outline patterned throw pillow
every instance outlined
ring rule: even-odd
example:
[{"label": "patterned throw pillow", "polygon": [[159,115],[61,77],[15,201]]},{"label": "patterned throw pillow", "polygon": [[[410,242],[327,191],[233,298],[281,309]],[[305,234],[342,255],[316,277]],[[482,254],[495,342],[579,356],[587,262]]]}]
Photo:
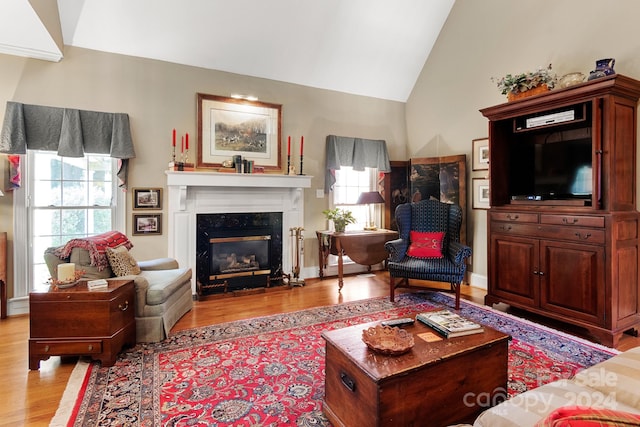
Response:
[{"label": "patterned throw pillow", "polygon": [[552,412],[548,417],[536,423],[534,427],[627,427],[640,425],[640,414],[635,414],[616,410],[600,408],[594,408],[582,406],[568,406],[561,407]]},{"label": "patterned throw pillow", "polygon": [[115,276],[135,275],[140,274],[141,270],[136,260],[131,255],[125,246],[119,246],[115,248],[106,247],[106,252],[111,268]]},{"label": "patterned throw pillow", "polygon": [[444,232],[422,232],[410,231],[410,240],[411,242],[406,255],[417,258],[443,258],[444,256],[442,252],[443,239],[445,234]]}]

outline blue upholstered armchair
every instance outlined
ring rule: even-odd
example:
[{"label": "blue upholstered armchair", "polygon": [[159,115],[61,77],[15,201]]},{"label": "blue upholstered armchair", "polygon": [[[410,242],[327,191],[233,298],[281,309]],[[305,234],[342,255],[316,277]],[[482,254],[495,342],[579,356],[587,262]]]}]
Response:
[{"label": "blue upholstered armchair", "polygon": [[[471,248],[460,243],[460,232],[463,214],[460,206],[441,202],[437,200],[425,200],[415,203],[408,203],[397,206],[395,214],[398,227],[399,239],[387,242],[385,247],[389,253],[388,264],[390,279],[390,300],[394,301],[395,287],[424,287],[409,285],[409,279],[415,279],[450,283],[451,289],[455,293],[457,311],[460,305],[460,285],[464,278],[466,270],[466,260],[472,253]],[[412,243],[410,237],[412,231],[422,234],[426,232],[443,232],[442,245],[442,258],[409,256],[407,253]],[[415,249],[415,244],[411,249],[412,254]],[[395,279],[401,279],[397,284]]]}]

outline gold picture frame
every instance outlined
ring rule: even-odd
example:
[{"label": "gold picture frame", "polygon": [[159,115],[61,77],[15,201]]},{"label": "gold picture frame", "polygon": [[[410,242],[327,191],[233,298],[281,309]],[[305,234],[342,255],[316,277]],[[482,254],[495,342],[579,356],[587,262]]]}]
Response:
[{"label": "gold picture frame", "polygon": [[253,160],[255,165],[270,171],[278,171],[282,169],[281,124],[281,114],[282,108],[281,104],[276,104],[197,93],[198,141],[197,168],[220,168],[224,160],[232,160],[234,156],[240,156],[245,160]]}]

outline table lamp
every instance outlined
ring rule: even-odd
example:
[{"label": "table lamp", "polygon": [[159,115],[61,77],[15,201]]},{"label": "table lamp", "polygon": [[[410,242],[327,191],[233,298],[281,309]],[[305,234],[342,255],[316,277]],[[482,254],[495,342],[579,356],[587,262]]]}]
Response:
[{"label": "table lamp", "polygon": [[384,199],[378,191],[372,191],[368,192],[362,192],[357,200],[356,204],[367,204],[367,220],[365,225],[364,230],[377,230],[372,214],[373,204],[377,204],[384,203]]}]

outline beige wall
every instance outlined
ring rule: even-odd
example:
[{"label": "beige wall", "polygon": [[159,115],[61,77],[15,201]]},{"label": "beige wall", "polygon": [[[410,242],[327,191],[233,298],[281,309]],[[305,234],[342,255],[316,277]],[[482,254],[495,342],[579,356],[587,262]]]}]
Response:
[{"label": "beige wall", "polygon": [[[593,70],[597,59],[612,57],[616,59],[615,68],[617,72],[640,80],[640,2],[633,0],[615,0],[607,2],[576,0],[520,0],[457,0],[407,103],[406,108],[409,157],[424,157],[466,153],[468,157],[468,190],[473,177],[484,177],[484,173],[471,171],[470,162],[472,139],[488,136],[487,122],[478,109],[505,102],[505,96],[501,95],[490,78],[523,72],[551,64],[559,76],[576,70],[587,74]],[[472,270],[475,275],[486,278],[487,266],[486,211],[471,209],[471,192],[468,191],[468,235],[474,251]]]},{"label": "beige wall", "polygon": [[[66,46],[63,61],[56,63],[0,55],[0,120],[4,117],[5,101],[112,112],[124,112],[129,114],[137,157],[130,162],[129,187],[164,187],[166,182],[165,172],[170,156],[171,132],[174,127],[180,135],[188,131],[194,143],[197,134],[196,109],[196,92],[225,96],[235,92],[255,95],[265,102],[283,104],[282,136],[305,137],[304,173],[313,176],[312,188],[305,192],[305,236],[308,241],[305,262],[306,266],[317,265],[317,253],[314,230],[326,228],[327,224],[321,212],[327,205],[327,198],[316,199],[316,189],[324,188],[325,137],[330,134],[387,140],[391,159],[405,159],[406,138],[404,103],[394,102],[289,84],[268,80],[151,60],[99,52]],[[160,236],[131,236],[131,198],[127,197],[127,231],[134,244],[133,254],[139,259],[167,256],[167,233]],[[12,199],[10,195],[0,199],[1,230],[12,230]],[[7,182],[4,176],[3,189]]]}]

